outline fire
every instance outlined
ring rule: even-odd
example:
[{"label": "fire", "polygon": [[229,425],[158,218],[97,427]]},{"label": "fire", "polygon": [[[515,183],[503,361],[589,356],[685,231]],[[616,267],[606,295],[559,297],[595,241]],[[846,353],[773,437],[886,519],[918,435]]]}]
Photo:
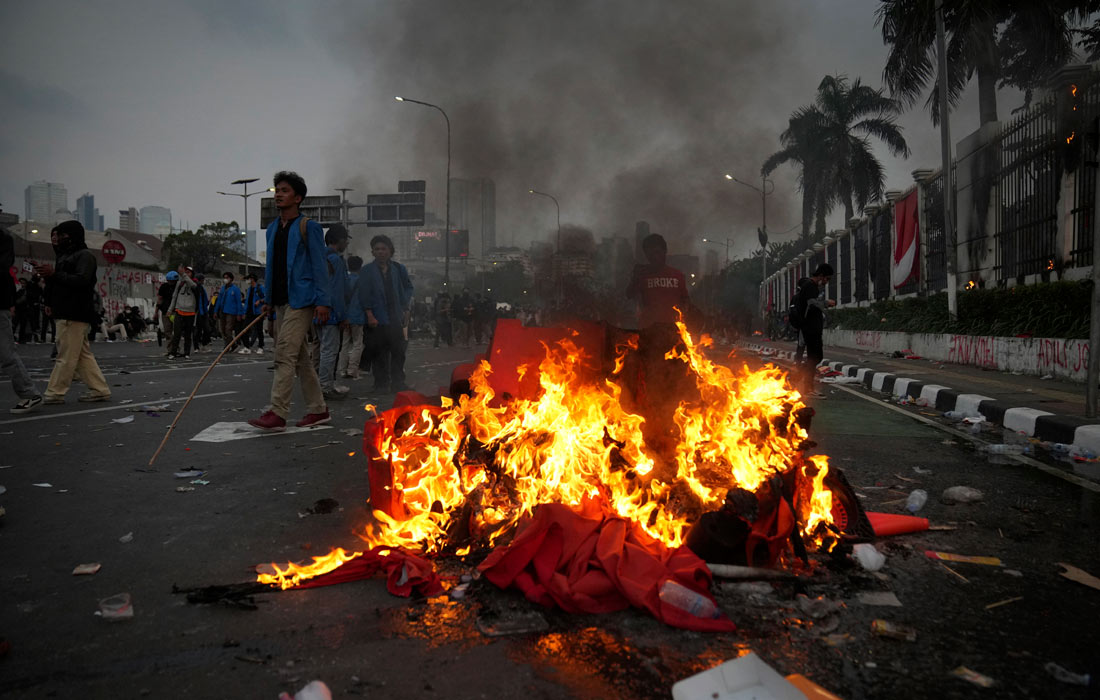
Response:
[{"label": "fire", "polygon": [[[680,343],[665,359],[683,362],[697,392],[679,403],[672,417],[671,443],[659,451],[646,444],[643,435],[644,418],[628,409],[632,400],[615,380],[638,345],[636,336],[618,346],[612,378],[582,380],[583,350],[567,339],[549,348],[537,368],[540,390],[535,398],[496,397],[488,379],[494,369],[484,360],[470,378],[471,395],[433,407],[412,410],[383,433],[380,453],[391,463],[402,511],[392,516],[378,510],[361,538],[372,547],[400,547],[432,554],[448,551],[461,555],[510,535],[521,519],[540,504],[556,502],[578,507],[595,501],[609,512],[635,521],[653,538],[672,548],[682,544],[691,526],[703,512],[720,507],[731,488],[755,491],[778,477],[798,472],[807,485],[794,503],[803,536],[818,543],[832,519],[832,494],[823,483],[829,469],[826,456],[803,457],[798,447],[808,437],[794,416],[804,405],[779,368],[735,371],[710,360],[703,352],[712,345],[709,336],[697,341],[678,323]],[[352,557],[340,550],[301,569],[290,565],[265,581],[284,585],[325,572]],[[518,373],[537,372],[534,367],[520,366]]]},{"label": "fire", "polygon": [[275,569],[275,574],[258,574],[257,582],[278,586],[283,590],[296,586],[300,581],[324,574],[334,570],[351,560],[362,555],[362,552],[347,552],[340,547],[325,555],[314,557],[312,564],[302,566],[288,563],[285,568],[275,564],[270,565]]},{"label": "fire", "polygon": [[1069,144],[1074,140],[1076,135],[1075,131],[1073,131],[1070,136],[1066,138],[1066,143]]},{"label": "fire", "polygon": [[1071,84],[1071,95],[1072,97],[1076,97],[1078,89],[1078,86],[1075,84]]}]

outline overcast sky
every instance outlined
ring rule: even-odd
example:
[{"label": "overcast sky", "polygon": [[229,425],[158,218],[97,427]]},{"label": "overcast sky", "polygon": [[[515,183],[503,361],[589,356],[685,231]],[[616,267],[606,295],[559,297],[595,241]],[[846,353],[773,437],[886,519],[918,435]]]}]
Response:
[{"label": "overcast sky", "polygon": [[[269,178],[279,168],[298,170],[314,195],[353,186],[350,198],[395,191],[399,179],[426,179],[429,208],[442,214],[446,133],[440,113],[393,99],[397,94],[440,104],[452,119],[452,176],[492,178],[496,183],[498,244],[525,245],[554,231],[553,203],[527,194],[529,187],[553,193],[562,205],[562,222],[591,229],[596,237],[629,234],[640,218],[671,239],[675,252],[702,252],[701,236],[734,238],[733,255],[754,247],[761,203],[756,193],[721,178],[728,171],[753,183],[794,108],[811,101],[817,84],[825,74],[845,74],[878,88],[886,50],[874,22],[874,0],[610,0],[606,1],[402,0],[309,3],[191,1],[95,2],[38,1],[0,4],[0,102],[0,199],[5,209],[24,216],[24,187],[39,179],[66,185],[71,208],[83,192],[91,192],[109,227],[118,226],[118,209],[161,204],[189,225],[243,218],[241,199],[215,195],[239,177]],[[939,165],[939,137],[921,103],[900,120],[915,155],[904,161],[882,153],[890,188],[908,188],[912,169]],[[768,228],[776,234],[798,223],[800,208],[793,167],[776,172],[776,193],[768,199]],[[955,140],[978,127],[972,98],[951,119]],[[258,224],[259,197],[250,199],[249,224]]]}]

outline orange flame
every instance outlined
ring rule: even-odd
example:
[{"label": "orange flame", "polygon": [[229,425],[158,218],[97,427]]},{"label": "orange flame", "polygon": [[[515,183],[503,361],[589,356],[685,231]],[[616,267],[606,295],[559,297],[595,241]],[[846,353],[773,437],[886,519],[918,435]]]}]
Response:
[{"label": "orange flame", "polygon": [[[755,491],[775,476],[801,469],[809,496],[795,499],[801,531],[808,540],[822,541],[823,525],[832,524],[832,494],[823,483],[829,467],[827,456],[803,458],[797,447],[808,435],[796,424],[795,411],[804,405],[782,371],[772,366],[753,372],[746,365],[739,372],[713,362],[703,353],[712,343],[708,336],[696,341],[679,322],[680,344],[665,357],[684,362],[698,394],[679,403],[671,420],[676,437],[670,448],[657,454],[643,441],[644,418],[628,410],[622,388],[612,380],[582,381],[579,370],[585,365],[583,351],[568,339],[548,348],[537,370],[541,390],[536,398],[498,401],[487,379],[493,369],[483,360],[470,379],[472,394],[438,408],[411,414],[409,424],[382,437],[381,453],[393,465],[393,482],[405,510],[398,519],[375,509],[373,522],[360,537],[372,546],[402,547],[434,554],[450,547],[460,554],[469,553],[472,544],[490,545],[514,530],[520,519],[542,503],[563,503],[577,508],[595,501],[608,512],[633,520],[655,539],[672,548],[682,544],[689,529],[704,511],[720,507],[731,487]],[[278,569],[277,585],[323,573],[336,556],[304,568]],[[617,348],[614,374],[621,372],[627,355],[639,346],[635,335]],[[536,370],[521,366],[519,374]]]},{"label": "orange flame", "polygon": [[1073,131],[1070,136],[1066,138],[1066,143],[1069,144],[1074,140],[1076,135],[1075,131]]},{"label": "orange flame", "polygon": [[1071,95],[1072,97],[1076,97],[1078,89],[1078,86],[1075,84],[1071,84]]}]

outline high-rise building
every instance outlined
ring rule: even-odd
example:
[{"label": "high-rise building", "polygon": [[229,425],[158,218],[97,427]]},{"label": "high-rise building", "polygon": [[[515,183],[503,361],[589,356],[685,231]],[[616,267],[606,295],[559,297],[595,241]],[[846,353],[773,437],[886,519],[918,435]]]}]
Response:
[{"label": "high-rise building", "polygon": [[119,210],[119,229],[126,231],[140,232],[140,218],[137,208],[131,207],[126,210]]},{"label": "high-rise building", "polygon": [[67,190],[63,184],[43,181],[37,181],[25,188],[25,212],[26,220],[52,225],[61,221],[57,217],[59,211],[68,211],[67,196]]},{"label": "high-rise building", "polygon": [[104,216],[100,214],[98,208],[96,208],[95,213],[97,224],[95,228],[96,231],[105,231],[105,225]]},{"label": "high-rise building", "polygon": [[470,240],[470,255],[484,260],[491,250],[496,248],[495,215],[495,184],[491,179],[485,178],[471,180],[452,178],[450,185],[450,219],[451,229],[468,231]]},{"label": "high-rise building", "polygon": [[94,205],[94,196],[86,192],[76,200],[75,218],[88,230],[103,230],[98,227],[98,211]]},{"label": "high-rise building", "polygon": [[158,206],[143,206],[140,211],[140,232],[152,235],[165,236],[170,235],[172,231],[172,221],[171,212],[169,208]]}]

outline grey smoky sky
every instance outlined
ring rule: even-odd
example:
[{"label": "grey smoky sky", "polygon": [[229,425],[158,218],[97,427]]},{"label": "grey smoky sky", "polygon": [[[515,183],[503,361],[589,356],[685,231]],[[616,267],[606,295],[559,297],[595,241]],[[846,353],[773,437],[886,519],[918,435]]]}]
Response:
[{"label": "grey smoky sky", "polygon": [[[401,0],[288,4],[241,2],[40,2],[0,6],[0,87],[4,116],[0,133],[0,203],[23,216],[23,187],[37,179],[63,182],[73,207],[78,195],[91,191],[109,226],[117,226],[117,209],[162,204],[189,225],[242,218],[241,199],[215,195],[237,177],[268,177],[279,168],[297,169],[317,195],[344,186],[356,188],[349,198],[395,190],[400,179],[427,179],[429,208],[442,215],[446,136],[442,115],[432,109],[393,100],[397,94],[442,105],[452,122],[452,176],[495,180],[498,243],[522,245],[552,235],[553,203],[527,194],[529,187],[552,193],[561,201],[563,222],[591,229],[596,237],[632,232],[635,221],[644,219],[671,239],[676,252],[702,252],[702,236],[734,239],[733,255],[753,248],[761,211],[759,194],[721,178],[725,171],[757,184],[760,164],[775,149],[790,112],[810,99],[825,74],[844,74],[878,87],[886,51],[874,23],[873,0],[682,1],[654,0],[505,2],[501,0]],[[939,163],[938,135],[920,104],[901,119],[914,154],[908,161],[882,154],[891,189],[911,185],[910,170]],[[774,240],[799,221],[799,199],[794,168],[779,169],[767,213]],[[978,126],[971,99],[952,117],[955,139]],[[250,225],[257,226],[259,197],[250,199]]]}]

